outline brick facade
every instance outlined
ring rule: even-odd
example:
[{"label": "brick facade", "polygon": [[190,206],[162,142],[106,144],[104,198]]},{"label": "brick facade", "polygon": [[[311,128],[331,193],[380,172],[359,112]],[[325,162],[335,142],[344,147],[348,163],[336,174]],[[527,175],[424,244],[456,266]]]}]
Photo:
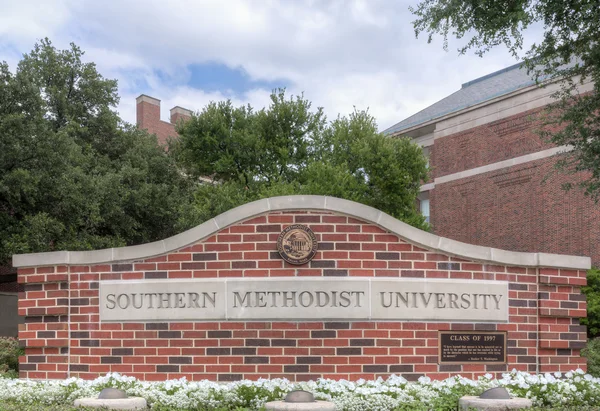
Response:
[{"label": "brick facade", "polygon": [[[26,289],[20,296],[19,312],[27,318],[18,336],[27,350],[20,360],[20,375],[24,378],[62,378],[73,376],[90,379],[109,372],[119,372],[146,380],[186,377],[190,380],[210,379],[217,381],[285,377],[293,381],[303,381],[320,377],[358,379],[400,374],[411,381],[425,374],[437,380],[458,374],[471,378],[489,372],[496,375],[514,368],[530,372],[563,371],[585,367],[585,360],[579,354],[586,341],[585,327],[579,325],[579,318],[586,316],[586,301],[580,290],[586,282],[585,270],[508,265],[457,257],[453,254],[423,246],[364,218],[332,211],[281,210],[244,218],[184,247],[150,258],[83,265],[52,264],[19,268],[19,281]],[[220,278],[226,277],[295,277],[298,281],[310,277],[335,277],[342,281],[349,277],[406,277],[426,280],[434,278],[505,281],[509,283],[509,323],[418,322],[400,321],[285,321],[159,322],[99,323],[99,283],[109,280]],[[508,364],[438,365],[438,333],[442,330],[506,331],[508,335]],[[276,250],[276,240],[281,230],[292,223],[307,224],[319,240],[319,250],[314,260],[304,266],[293,266],[283,261]]]},{"label": "brick facade", "polygon": [[[428,116],[417,113],[392,128],[391,137],[407,135],[428,150],[430,158],[430,181],[422,187],[421,200],[428,200],[429,220],[436,234],[472,244],[515,251],[556,253],[591,257],[593,265],[600,265],[600,208],[577,187],[567,192],[562,188],[567,183],[575,185],[586,178],[585,174],[567,174],[556,170],[554,166],[569,148],[556,146],[541,138],[546,105],[554,101],[552,94],[560,87],[556,84],[547,84],[545,88],[534,86],[525,74],[521,79],[522,83],[514,88],[503,90],[503,86],[519,75],[520,66],[514,66],[464,84],[458,92],[423,110]],[[591,93],[591,82],[580,85],[580,93]],[[547,125],[544,131],[554,131]]]}]

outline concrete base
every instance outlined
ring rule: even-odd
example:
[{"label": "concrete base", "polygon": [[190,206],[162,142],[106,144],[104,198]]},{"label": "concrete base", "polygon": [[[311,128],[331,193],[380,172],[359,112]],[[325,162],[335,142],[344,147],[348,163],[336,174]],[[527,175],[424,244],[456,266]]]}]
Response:
[{"label": "concrete base", "polygon": [[522,398],[500,399],[484,399],[474,396],[465,396],[459,399],[459,409],[462,410],[471,410],[469,409],[492,411],[499,411],[532,408],[532,401],[528,399]]},{"label": "concrete base", "polygon": [[130,397],[132,398],[116,399],[83,398],[75,400],[74,405],[76,407],[105,408],[112,410],[140,410],[147,409],[147,403],[145,399],[140,397]]},{"label": "concrete base", "polygon": [[265,404],[265,409],[268,411],[335,411],[335,404],[331,402],[325,401],[320,401],[316,400],[318,401],[307,403],[290,403],[282,401],[275,401],[269,402]]}]

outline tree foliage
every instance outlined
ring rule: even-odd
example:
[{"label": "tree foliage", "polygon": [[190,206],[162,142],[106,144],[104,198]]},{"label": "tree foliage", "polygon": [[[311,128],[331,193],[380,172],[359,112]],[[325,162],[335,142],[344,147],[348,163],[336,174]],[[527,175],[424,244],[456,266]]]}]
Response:
[{"label": "tree foliage", "polygon": [[[427,33],[429,43],[435,34],[443,35],[445,49],[450,35],[465,40],[465,45],[459,49],[461,54],[472,48],[478,55],[482,55],[493,47],[504,44],[514,56],[519,57],[524,43],[523,31],[533,25],[543,26],[543,39],[523,54],[525,65],[536,80],[545,84],[560,80],[562,87],[555,95],[557,103],[550,105],[546,125],[559,126],[557,132],[555,127],[546,127],[542,134],[558,145],[571,145],[574,149],[558,163],[559,167],[570,172],[586,172],[580,184],[597,202],[600,197],[600,45],[597,38],[600,33],[600,5],[597,0],[479,0],[475,1],[455,0],[424,0],[411,10],[417,19],[413,22],[417,36],[421,33]],[[577,91],[577,85],[588,81],[593,82],[593,92],[581,95]]]},{"label": "tree foliage", "polygon": [[58,50],[46,39],[36,44],[32,52],[24,56],[13,74],[6,63],[0,63],[0,233],[0,263],[6,264],[13,253],[37,252],[66,249],[81,250],[133,244],[161,239],[176,233],[186,203],[191,202],[191,186],[178,171],[173,160],[158,145],[155,137],[121,122],[114,108],[118,101],[116,81],[103,78],[92,63],[84,63],[81,58],[83,53],[75,44],[66,50]]},{"label": "tree foliage", "polygon": [[230,102],[212,103],[178,129],[180,138],[172,143],[170,150],[188,174],[197,178],[210,176],[215,182],[200,186],[196,193],[195,222],[201,222],[233,207],[256,199],[278,195],[299,194],[328,195],[352,200],[378,208],[417,227],[426,228],[426,223],[414,206],[421,182],[427,177],[426,161],[420,149],[408,139],[390,139],[377,132],[376,120],[366,112],[356,111],[348,117],[341,117],[328,124],[321,109],[311,110],[311,104],[301,96],[286,98],[284,90],[279,90],[271,95],[271,105],[257,112],[249,106],[235,108]]}]

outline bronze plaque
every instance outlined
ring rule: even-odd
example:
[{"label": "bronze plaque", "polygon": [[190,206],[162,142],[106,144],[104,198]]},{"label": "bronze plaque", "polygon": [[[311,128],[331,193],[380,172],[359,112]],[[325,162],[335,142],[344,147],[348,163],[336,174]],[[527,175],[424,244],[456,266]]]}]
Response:
[{"label": "bronze plaque", "polygon": [[506,332],[457,331],[439,331],[439,363],[506,363]]},{"label": "bronze plaque", "polygon": [[277,241],[277,248],[282,258],[290,264],[299,265],[307,263],[315,256],[318,247],[318,243],[314,234],[310,228],[301,224],[296,224],[286,227],[280,234]]}]

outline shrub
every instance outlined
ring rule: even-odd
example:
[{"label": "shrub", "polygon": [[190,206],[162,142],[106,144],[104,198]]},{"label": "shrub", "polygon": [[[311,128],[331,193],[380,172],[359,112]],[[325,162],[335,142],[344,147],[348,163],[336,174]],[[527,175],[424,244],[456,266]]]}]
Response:
[{"label": "shrub", "polygon": [[18,371],[18,364],[19,355],[22,355],[23,350],[19,345],[19,343],[17,339],[10,337],[0,337],[0,374],[6,373],[11,371],[15,372]]},{"label": "shrub", "polygon": [[582,287],[582,292],[586,295],[587,301],[587,318],[582,318],[580,322],[582,325],[586,325],[589,339],[599,336],[600,332],[600,269],[589,269],[587,273],[587,286]]},{"label": "shrub", "polygon": [[582,350],[581,355],[587,358],[587,372],[595,377],[600,377],[600,338],[596,338],[588,340],[586,347]]}]

